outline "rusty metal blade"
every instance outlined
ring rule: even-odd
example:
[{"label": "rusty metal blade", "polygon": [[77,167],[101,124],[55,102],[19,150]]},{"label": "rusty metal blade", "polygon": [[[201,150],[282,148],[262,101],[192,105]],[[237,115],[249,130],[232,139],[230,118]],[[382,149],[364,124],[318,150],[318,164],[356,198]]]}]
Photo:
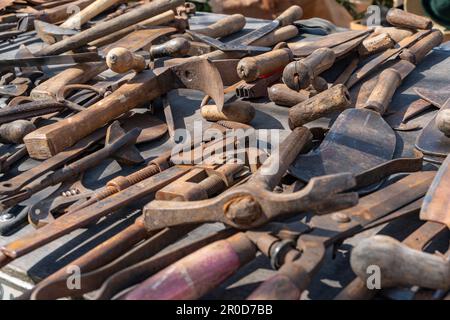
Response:
[{"label": "rusty metal blade", "polygon": [[444,162],[438,172],[425,198],[420,214],[420,218],[423,220],[436,222],[444,224],[450,228],[450,154]]},{"label": "rusty metal blade", "polygon": [[205,59],[190,59],[189,62],[171,67],[172,72],[177,76],[178,80],[182,83],[182,87],[195,90],[200,90],[213,99],[219,110],[222,110],[224,102],[224,88],[220,73],[213,63]]}]

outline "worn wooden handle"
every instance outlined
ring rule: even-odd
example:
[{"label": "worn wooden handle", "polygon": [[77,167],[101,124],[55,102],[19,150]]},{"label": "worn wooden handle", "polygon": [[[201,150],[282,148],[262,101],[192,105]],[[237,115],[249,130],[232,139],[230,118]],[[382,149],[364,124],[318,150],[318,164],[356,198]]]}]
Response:
[{"label": "worn wooden handle", "polygon": [[247,299],[250,300],[299,300],[303,291],[306,290],[310,283],[311,279],[306,270],[301,265],[294,263],[289,263],[282,266],[275,276],[271,277],[260,285]]},{"label": "worn wooden handle", "polygon": [[299,31],[297,27],[293,25],[289,25],[275,30],[263,37],[255,41],[252,45],[257,46],[267,47],[271,47],[281,42],[286,41],[295,37],[299,34]]},{"label": "worn wooden handle", "polygon": [[88,6],[96,0],[79,0],[61,5],[53,8],[49,8],[41,11],[37,14],[36,19],[44,21],[50,23],[54,24],[63,21],[69,17],[72,13],[71,8],[76,8],[83,9]]},{"label": "worn wooden handle", "polygon": [[145,60],[142,56],[132,53],[129,49],[118,47],[120,48],[115,48],[109,51],[106,58],[106,62],[109,68],[113,71],[117,73],[125,73],[133,69],[137,73],[142,71],[146,68],[146,64]]},{"label": "worn wooden handle", "polygon": [[26,120],[17,120],[12,122],[4,124],[0,126],[0,139],[7,143],[22,144],[24,136],[36,129],[35,125],[30,121]]},{"label": "worn wooden handle", "polygon": [[150,56],[154,59],[164,57],[182,57],[186,55],[189,51],[191,46],[189,41],[184,38],[179,37],[170,40],[162,44],[158,45],[153,45],[150,49]]},{"label": "worn wooden handle", "polygon": [[81,29],[81,26],[104,11],[113,6],[121,2],[123,0],[96,0],[88,6],[82,10],[68,18],[60,27],[71,29]]},{"label": "worn wooden handle", "polygon": [[239,233],[225,240],[218,241],[207,246],[189,255],[154,275],[130,292],[125,297],[126,300],[185,300],[198,299],[220,284],[234,273],[242,266],[255,258],[257,251],[256,247],[243,233]]},{"label": "worn wooden handle", "polygon": [[381,115],[383,115],[386,111],[397,89],[400,85],[402,80],[401,75],[394,69],[390,68],[383,71],[380,75],[378,81],[376,85],[364,106],[366,108],[375,111]]},{"label": "worn wooden handle", "polygon": [[214,38],[219,38],[227,36],[240,31],[245,27],[246,21],[245,17],[241,14],[233,14],[235,15],[228,16],[212,24],[205,28],[195,31],[198,33]]},{"label": "worn wooden handle", "polygon": [[403,50],[400,56],[401,59],[406,60],[412,63],[416,64],[420,63],[427,54],[435,47],[439,46],[443,41],[444,37],[442,32],[438,30],[434,30],[428,35],[419,41],[409,48]]},{"label": "worn wooden handle", "polygon": [[422,252],[410,248],[396,240],[390,237],[377,235],[373,237],[362,240],[352,252],[350,261],[353,270],[365,283],[373,271],[369,272],[369,267],[374,266],[380,269],[381,283],[381,287],[384,288],[396,286],[418,286],[426,288],[446,290],[450,289],[450,261],[440,256]]},{"label": "worn wooden handle", "polygon": [[413,29],[431,29],[433,24],[432,20],[426,17],[407,12],[403,10],[393,8],[388,11],[386,18],[388,22],[392,25],[397,27],[401,27]]},{"label": "worn wooden handle", "polygon": [[85,83],[97,75],[104,71],[108,69],[107,65],[103,61],[98,63],[92,63],[80,64],[74,67],[68,68],[53,77],[42,83],[32,90],[30,95],[33,100],[49,100],[56,99],[56,96],[60,89],[65,86],[71,84]]},{"label": "worn wooden handle", "polygon": [[201,114],[204,119],[208,121],[230,121],[248,124],[252,121],[255,116],[255,110],[251,103],[242,100],[238,100],[224,105],[222,110],[219,110],[216,105],[206,105],[201,108]]},{"label": "worn wooden handle", "polygon": [[283,82],[290,88],[297,91],[307,88],[311,83],[311,80],[318,76],[319,74],[333,66],[336,59],[336,56],[333,50],[328,48],[321,48],[316,50],[309,56],[299,61],[292,62],[284,69],[283,76]]},{"label": "worn wooden handle", "polygon": [[364,40],[358,48],[358,52],[360,56],[364,57],[381,52],[393,47],[395,43],[388,33],[382,33]]},{"label": "worn wooden handle", "polygon": [[268,89],[268,95],[270,100],[276,104],[279,105],[291,107],[296,105],[309,99],[311,96],[310,92],[305,90],[298,92],[291,89],[284,84],[276,84]]},{"label": "worn wooden handle", "polygon": [[409,29],[405,29],[394,27],[384,27],[378,26],[380,27],[376,27],[372,35],[372,36],[376,36],[380,34],[386,33],[397,43],[398,43],[404,39],[413,35],[413,31]]},{"label": "worn wooden handle", "polygon": [[436,118],[436,124],[439,130],[443,133],[448,137],[450,137],[450,109],[442,109],[438,114]]},{"label": "worn wooden handle", "polygon": [[344,85],[340,84],[335,86],[289,109],[289,125],[291,129],[300,127],[309,122],[320,118],[333,112],[342,111],[351,106],[350,94]]},{"label": "worn wooden handle", "polygon": [[280,22],[280,26],[285,26],[289,25],[298,20],[302,18],[303,14],[303,9],[299,6],[295,5],[293,6],[292,6],[286,10],[275,19]]},{"label": "worn wooden handle", "polygon": [[240,78],[248,82],[252,82],[265,75],[269,75],[279,70],[281,71],[284,67],[292,61],[294,57],[290,49],[286,48],[275,50],[253,57],[247,57],[240,60],[237,67],[237,72]]}]

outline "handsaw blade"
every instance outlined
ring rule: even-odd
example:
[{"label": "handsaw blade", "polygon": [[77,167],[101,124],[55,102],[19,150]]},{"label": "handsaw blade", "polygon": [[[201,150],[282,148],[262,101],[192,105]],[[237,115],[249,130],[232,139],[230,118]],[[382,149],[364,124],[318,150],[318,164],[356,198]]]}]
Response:
[{"label": "handsaw blade", "polygon": [[0,60],[0,69],[10,68],[11,66],[16,67],[31,67],[49,65],[56,65],[71,64],[91,62],[103,61],[104,57],[94,52],[89,52],[87,53],[80,53],[63,55],[59,55],[38,57],[23,58],[13,59],[6,59]]},{"label": "handsaw blade", "polygon": [[379,56],[373,59],[367,63],[353,74],[347,83],[347,86],[349,89],[365,77],[370,73],[381,66],[385,62],[389,59],[399,54],[401,51],[427,35],[432,31],[429,30],[423,30],[425,31],[420,31],[412,36],[404,39],[400,41],[397,47],[386,51]]},{"label": "handsaw blade", "polygon": [[444,162],[438,172],[425,198],[420,214],[420,218],[423,220],[436,222],[444,224],[450,229],[450,154]]},{"label": "handsaw blade", "polygon": [[186,32],[188,33],[198,40],[203,42],[217,49],[225,52],[230,51],[241,51],[259,53],[271,51],[271,48],[266,47],[252,46],[243,45],[238,43],[224,43],[214,38],[200,34],[192,32],[188,30]]}]

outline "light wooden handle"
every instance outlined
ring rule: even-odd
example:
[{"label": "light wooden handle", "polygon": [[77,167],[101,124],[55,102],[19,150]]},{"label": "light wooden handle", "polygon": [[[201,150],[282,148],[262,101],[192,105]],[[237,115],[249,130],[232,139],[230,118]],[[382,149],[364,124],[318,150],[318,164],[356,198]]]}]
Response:
[{"label": "light wooden handle", "polygon": [[142,56],[132,53],[129,49],[118,47],[120,48],[115,48],[109,51],[106,58],[106,62],[109,68],[113,71],[117,73],[125,73],[131,70],[133,70],[137,73],[142,71],[146,68],[146,64],[145,60]]},{"label": "light wooden handle", "polygon": [[268,89],[268,95],[270,100],[276,104],[279,105],[291,107],[296,105],[309,99],[311,95],[309,91],[301,90],[303,91],[298,92],[291,89],[284,84],[276,84]]},{"label": "light wooden handle", "polygon": [[255,110],[251,103],[242,100],[238,100],[224,105],[221,111],[218,109],[216,105],[206,105],[201,108],[201,114],[204,119],[208,121],[230,121],[248,124],[252,121],[255,116]]},{"label": "light wooden handle", "polygon": [[74,7],[82,9],[86,8],[88,6],[96,0],[79,0],[61,5],[56,7],[43,10],[38,12],[36,19],[44,21],[50,23],[54,24],[63,21],[69,17],[72,13],[70,8]]},{"label": "light wooden handle", "polygon": [[228,16],[212,24],[205,28],[195,31],[198,33],[214,38],[219,38],[227,36],[240,31],[245,27],[246,21],[245,17],[241,14],[233,14],[235,15]]},{"label": "light wooden handle", "polygon": [[333,112],[346,110],[351,105],[350,94],[344,85],[340,84],[335,86],[289,109],[289,125],[291,129],[300,127],[307,123],[322,117]]},{"label": "light wooden handle", "polygon": [[71,29],[80,29],[82,25],[83,25],[91,19],[95,17],[104,11],[122,1],[123,0],[97,0],[88,6],[82,10],[68,18],[60,27]]},{"label": "light wooden handle", "polygon": [[294,57],[290,49],[286,48],[271,51],[254,57],[247,57],[242,59],[238,64],[237,68],[237,72],[239,77],[247,82],[252,82],[265,75],[269,75],[279,70],[281,71],[284,67],[292,61]]},{"label": "light wooden handle", "polygon": [[97,75],[108,69],[107,65],[103,61],[98,63],[92,63],[80,64],[74,67],[68,68],[53,77],[42,83],[32,90],[30,96],[34,100],[55,100],[57,94],[61,88],[69,84],[78,84],[85,83]]},{"label": "light wooden handle", "polygon": [[302,18],[303,14],[303,9],[299,6],[296,5],[292,6],[286,10],[275,19],[280,22],[280,26],[285,26],[289,25]]},{"label": "light wooden handle", "polygon": [[319,74],[333,66],[336,59],[336,56],[333,50],[328,48],[321,48],[316,50],[309,56],[299,61],[292,62],[284,69],[283,76],[283,82],[290,88],[297,91],[307,88],[311,83],[311,80],[318,76]]},{"label": "light wooden handle", "polygon": [[213,289],[237,271],[242,266],[255,258],[257,251],[255,246],[243,233],[239,233],[225,240],[218,241],[207,246],[187,256],[151,277],[126,295],[125,300],[187,300],[198,299]]},{"label": "light wooden handle", "polygon": [[386,111],[397,89],[400,85],[402,80],[401,75],[394,69],[390,68],[383,71],[380,75],[378,81],[376,85],[363,108],[372,110],[377,112],[382,116]]},{"label": "light wooden handle", "polygon": [[164,57],[182,57],[186,55],[189,51],[191,47],[190,42],[184,38],[179,37],[170,40],[162,44],[158,45],[153,45],[150,49],[150,56],[154,59]]},{"label": "light wooden handle", "polygon": [[275,30],[261,38],[252,43],[252,45],[257,46],[267,47],[271,47],[281,42],[282,42],[286,41],[295,37],[299,34],[299,31],[297,27],[293,25],[289,25]]},{"label": "light wooden handle", "polygon": [[443,41],[444,37],[442,32],[438,30],[434,30],[428,35],[419,41],[409,48],[403,50],[400,56],[401,59],[406,60],[412,63],[416,64],[420,63],[427,54],[435,47],[439,46]]},{"label": "light wooden handle", "polygon": [[382,33],[364,40],[358,48],[358,52],[360,56],[364,57],[381,52],[393,47],[395,43],[388,33]]},{"label": "light wooden handle", "polygon": [[394,26],[398,27],[402,27],[412,29],[431,29],[433,24],[432,20],[426,17],[407,12],[399,9],[393,8],[388,11],[386,18],[389,23]]},{"label": "light wooden handle", "polygon": [[380,271],[381,281],[381,287],[386,288],[396,286],[419,286],[425,288],[447,290],[450,288],[450,262],[441,256],[426,253],[412,249],[390,237],[377,235],[373,237],[362,240],[352,252],[350,261],[353,271],[365,282],[372,273],[368,271],[370,266],[378,267]]},{"label": "light wooden handle", "polygon": [[409,29],[405,29],[393,27],[383,27],[379,26],[381,27],[376,27],[372,36],[376,36],[383,33],[387,33],[396,43],[398,43],[404,39],[413,35],[413,31]]}]

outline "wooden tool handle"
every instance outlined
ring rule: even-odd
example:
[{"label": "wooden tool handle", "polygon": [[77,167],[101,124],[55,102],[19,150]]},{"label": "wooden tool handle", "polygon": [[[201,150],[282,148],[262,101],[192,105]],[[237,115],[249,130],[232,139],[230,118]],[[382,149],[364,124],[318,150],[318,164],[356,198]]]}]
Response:
[{"label": "wooden tool handle", "polygon": [[333,66],[336,59],[336,56],[333,50],[328,48],[321,48],[316,50],[309,56],[299,61],[292,62],[284,69],[283,76],[283,82],[290,88],[297,91],[307,88],[311,83],[311,80],[318,76],[319,74]]},{"label": "wooden tool handle", "polygon": [[219,110],[216,105],[206,105],[201,108],[201,114],[204,119],[208,121],[230,121],[248,124],[252,121],[255,116],[255,110],[251,103],[242,100],[238,100],[230,103],[225,104],[222,110]]},{"label": "wooden tool handle", "polygon": [[390,237],[384,236],[376,236],[362,240],[352,252],[350,260],[353,271],[365,282],[372,272],[368,272],[370,266],[374,266],[380,268],[381,283],[381,287],[384,288],[395,286],[416,286],[433,289],[449,290],[450,286],[450,261],[440,256],[427,253],[412,249]]},{"label": "wooden tool handle", "polygon": [[271,47],[281,42],[286,41],[295,37],[299,34],[299,31],[297,27],[293,25],[289,25],[275,30],[261,38],[252,43],[252,45],[257,46],[267,47]]},{"label": "wooden tool handle", "polygon": [[36,19],[44,21],[50,23],[54,24],[63,21],[69,17],[72,13],[70,8],[78,8],[83,9],[88,6],[96,0],[79,0],[72,2],[68,3],[52,8],[46,9],[41,11],[37,14]]},{"label": "wooden tool handle", "polygon": [[104,62],[100,62],[98,63],[92,63],[80,64],[74,67],[68,68],[51,78],[39,85],[31,91],[30,97],[34,100],[56,100],[56,96],[60,89],[65,86],[69,84],[81,83],[85,83],[108,68]]},{"label": "wooden tool handle", "polygon": [[264,282],[246,299],[251,300],[299,300],[303,291],[306,290],[310,283],[311,279],[306,270],[298,264],[294,263],[289,263],[282,266],[276,275],[275,275]]},{"label": "wooden tool handle", "polygon": [[442,109],[438,114],[436,118],[436,124],[439,130],[443,133],[448,137],[450,137],[450,109]]},{"label": "wooden tool handle", "polygon": [[393,27],[386,27],[378,26],[380,27],[376,27],[372,35],[372,36],[376,36],[383,33],[387,33],[396,43],[398,43],[404,39],[413,35],[413,31],[409,29],[405,29]]},{"label": "wooden tool handle", "polygon": [[393,47],[395,43],[389,35],[388,33],[382,33],[364,40],[358,48],[358,52],[361,57],[364,57],[381,52]]},{"label": "wooden tool handle", "polygon": [[269,75],[276,71],[281,70],[288,64],[292,61],[294,57],[290,49],[286,48],[271,51],[254,57],[248,57],[244,58],[238,63],[237,70],[239,77],[247,82],[252,82],[265,75]]},{"label": "wooden tool handle", "polygon": [[17,120],[12,122],[4,124],[0,126],[0,139],[7,143],[22,144],[24,136],[36,129],[35,125],[30,121],[26,120]]},{"label": "wooden tool handle", "polygon": [[293,6],[292,6],[286,10],[275,19],[280,22],[280,26],[285,26],[289,25],[298,20],[302,18],[303,14],[303,9],[299,6],[295,5]]},{"label": "wooden tool handle", "polygon": [[141,56],[133,53],[128,49],[119,47],[120,48],[115,48],[109,51],[106,58],[106,62],[109,68],[113,71],[117,73],[125,73],[133,69],[136,73],[143,71],[146,67],[146,63],[145,59]]},{"label": "wooden tool handle", "polygon": [[291,129],[298,127],[300,127],[309,122],[320,118],[333,112],[342,111],[351,106],[350,94],[344,85],[340,84],[335,86],[289,109],[289,125]]},{"label": "wooden tool handle", "polygon": [[402,81],[401,76],[397,70],[390,68],[383,71],[380,75],[377,83],[363,108],[366,108],[375,111],[381,115],[385,113],[397,89],[400,85]]},{"label": "wooden tool handle", "polygon": [[205,28],[195,31],[198,33],[214,38],[219,38],[227,36],[240,31],[245,27],[246,21],[245,17],[241,14],[233,14],[235,15],[228,16],[212,24]]},{"label": "wooden tool handle", "polygon": [[125,300],[185,300],[198,299],[213,289],[237,271],[242,266],[256,257],[257,250],[254,244],[248,239],[244,233],[239,233],[227,239],[215,242],[187,256],[151,277],[126,295]]},{"label": "wooden tool handle", "polygon": [[309,99],[311,96],[309,91],[301,90],[303,91],[298,92],[291,89],[284,84],[276,84],[268,89],[268,95],[270,100],[276,104],[279,105],[291,107],[296,105]]},{"label": "wooden tool handle", "polygon": [[416,64],[420,63],[427,54],[435,47],[439,46],[443,41],[444,37],[442,32],[438,30],[434,30],[428,35],[414,44],[413,46],[402,51],[400,55],[400,59],[406,60],[412,63]]},{"label": "wooden tool handle", "polygon": [[431,29],[433,24],[432,20],[426,17],[407,12],[403,10],[393,8],[388,11],[386,18],[389,23],[394,26],[399,27],[403,27],[413,29]]},{"label": "wooden tool handle", "polygon": [[70,29],[74,29],[78,30],[82,28],[80,27],[91,19],[98,15],[104,11],[122,1],[123,0],[96,0],[88,6],[82,10],[68,18],[61,26],[61,27]]},{"label": "wooden tool handle", "polygon": [[184,38],[179,37],[170,40],[162,44],[158,45],[153,45],[150,49],[150,56],[154,59],[164,57],[182,57],[186,55],[189,51],[191,46],[189,41]]}]

